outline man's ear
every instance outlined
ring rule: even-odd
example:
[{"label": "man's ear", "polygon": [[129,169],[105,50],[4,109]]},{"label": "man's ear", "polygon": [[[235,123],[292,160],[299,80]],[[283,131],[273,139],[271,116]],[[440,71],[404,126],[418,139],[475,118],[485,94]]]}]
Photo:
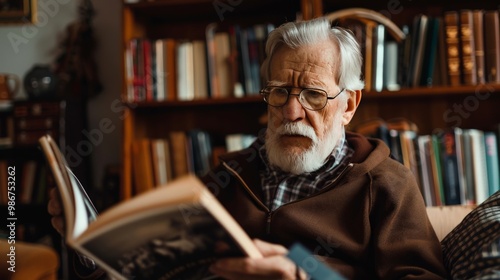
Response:
[{"label": "man's ear", "polygon": [[347,94],[348,94],[347,105],[342,117],[342,121],[344,126],[347,126],[350,122],[354,115],[359,104],[361,100],[362,95],[362,91],[360,90],[346,90]]}]

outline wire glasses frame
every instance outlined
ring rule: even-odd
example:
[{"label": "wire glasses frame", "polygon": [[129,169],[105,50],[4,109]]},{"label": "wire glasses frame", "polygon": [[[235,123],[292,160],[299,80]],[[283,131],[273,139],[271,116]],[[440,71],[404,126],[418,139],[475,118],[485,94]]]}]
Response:
[{"label": "wire glasses frame", "polygon": [[334,99],[343,92],[346,88],[342,88],[336,95],[332,97],[328,96],[327,92],[321,89],[309,88],[302,88],[298,94],[292,94],[291,90],[295,88],[293,87],[267,86],[260,91],[260,93],[263,97],[264,101],[269,105],[275,107],[281,107],[285,105],[288,101],[290,95],[297,96],[300,103],[304,108],[313,111],[317,111],[323,109],[326,105],[328,101]]}]

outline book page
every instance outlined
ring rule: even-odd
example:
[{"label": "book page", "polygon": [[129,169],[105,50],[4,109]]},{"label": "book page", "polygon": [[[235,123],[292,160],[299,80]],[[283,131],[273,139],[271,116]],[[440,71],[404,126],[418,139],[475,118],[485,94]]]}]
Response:
[{"label": "book page", "polygon": [[158,209],[154,209],[144,212],[140,212],[126,220],[115,221],[107,226],[106,230],[82,242],[77,246],[88,255],[93,257],[99,265],[112,273],[115,277],[125,279],[212,279],[213,275],[209,272],[208,267],[216,258],[245,255],[228,232],[200,203],[185,203]]},{"label": "book page", "polygon": [[40,147],[41,146],[51,170],[59,191],[63,206],[66,226],[66,234],[67,238],[72,239],[84,232],[85,230],[92,221],[96,220],[97,214],[96,210],[84,189],[81,185],[79,181],[70,169],[57,145],[49,135],[39,138]]},{"label": "book page", "polygon": [[88,196],[85,190],[78,179],[71,170],[67,166],[67,170],[70,177],[72,192],[74,196],[75,207],[75,214],[73,232],[73,238],[75,238],[82,234],[88,227],[90,223],[96,220],[98,214],[92,202]]}]

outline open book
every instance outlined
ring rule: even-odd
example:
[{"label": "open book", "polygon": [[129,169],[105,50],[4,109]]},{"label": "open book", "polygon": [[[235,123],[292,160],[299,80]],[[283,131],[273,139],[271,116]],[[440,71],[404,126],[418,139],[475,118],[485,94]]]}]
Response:
[{"label": "open book", "polygon": [[68,167],[57,145],[50,136],[43,136],[39,141],[52,171],[59,190],[65,214],[66,234],[66,243],[79,252],[93,259],[112,276],[119,279],[212,279],[207,267],[217,258],[235,256],[263,257],[246,233],[204,185],[194,175],[187,176],[118,204],[99,215],[78,180]]}]

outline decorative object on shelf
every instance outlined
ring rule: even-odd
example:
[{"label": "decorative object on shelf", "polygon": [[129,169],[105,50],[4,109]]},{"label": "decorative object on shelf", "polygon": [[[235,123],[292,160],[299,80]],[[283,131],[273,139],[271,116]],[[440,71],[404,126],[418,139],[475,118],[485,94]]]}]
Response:
[{"label": "decorative object on shelf", "polygon": [[11,100],[16,93],[19,88],[20,82],[19,78],[15,75],[13,74],[3,73],[1,74],[0,75],[0,101],[6,101]]},{"label": "decorative object on shelf", "polygon": [[35,23],[36,17],[37,0],[0,0],[0,24],[28,24]]},{"label": "decorative object on shelf", "polygon": [[39,138],[44,135],[51,135],[59,144],[64,136],[64,128],[62,127],[64,114],[64,102],[60,101],[49,101],[45,100],[37,101],[30,101],[17,101],[14,103],[13,116],[13,132],[14,136],[13,143],[16,146],[32,146],[37,145]]},{"label": "decorative object on shelf", "polygon": [[367,24],[382,24],[386,27],[388,32],[392,35],[397,42],[401,42],[405,39],[406,35],[397,25],[384,15],[380,13],[373,10],[361,8],[350,8],[346,9],[340,10],[325,15],[332,23],[340,19],[346,18],[350,18],[358,20]]},{"label": "decorative object on shelf", "polygon": [[57,78],[52,71],[48,65],[36,64],[38,65],[34,65],[24,78],[24,86],[29,98],[32,100],[49,99],[53,99],[57,97]]},{"label": "decorative object on shelf", "polygon": [[97,68],[94,57],[94,53],[96,42],[93,33],[91,22],[95,13],[93,6],[90,0],[83,0],[79,8],[80,12],[80,18],[75,22],[68,26],[66,38],[62,41],[61,46],[62,53],[57,58],[55,63],[56,67],[55,71],[60,82],[58,89],[62,97],[70,93],[76,96],[86,99],[94,96],[102,91],[102,85],[98,79]]}]

